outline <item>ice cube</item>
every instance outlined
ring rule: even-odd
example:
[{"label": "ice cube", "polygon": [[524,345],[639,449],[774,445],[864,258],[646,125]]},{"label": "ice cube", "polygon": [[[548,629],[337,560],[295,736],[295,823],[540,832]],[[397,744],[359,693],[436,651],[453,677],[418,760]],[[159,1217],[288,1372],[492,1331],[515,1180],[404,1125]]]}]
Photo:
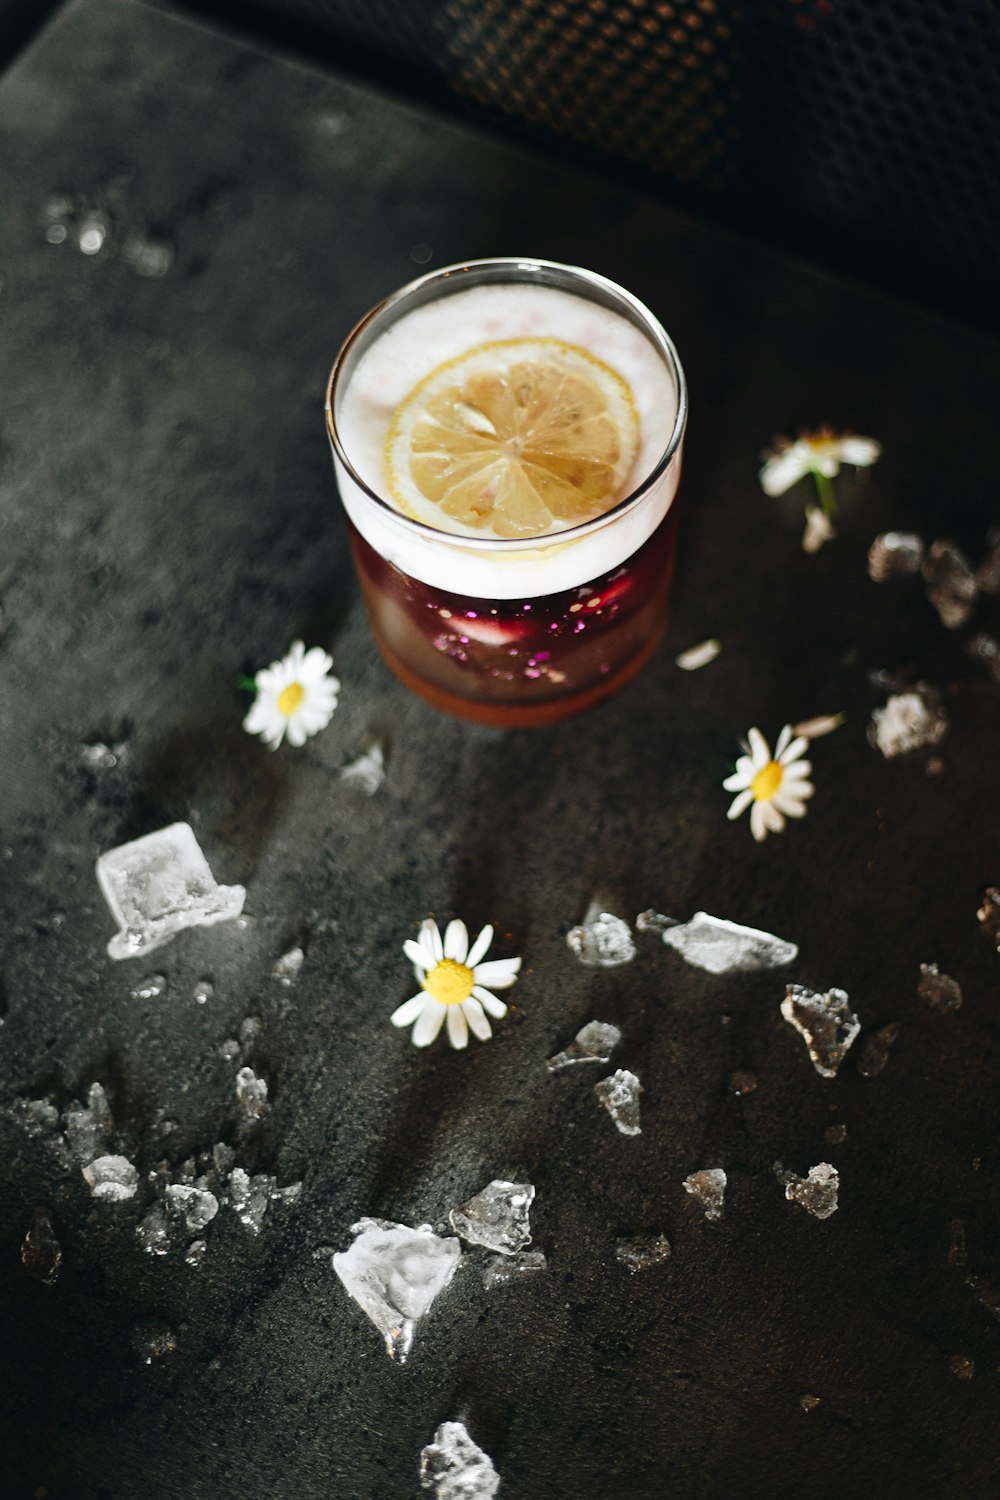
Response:
[{"label": "ice cube", "polygon": [[794,961],[798,954],[797,946],[763,931],[748,927],[698,911],[688,923],[666,929],[662,934],[663,942],[674,949],[687,963],[711,973],[746,972],[784,966]]},{"label": "ice cube", "polygon": [[824,1132],[825,1138],[830,1145],[839,1146],[845,1144],[848,1138],[848,1133],[846,1125],[840,1123],[828,1125]]},{"label": "ice cube", "polygon": [[80,758],[83,765],[89,770],[96,773],[114,769],[127,754],[127,743],[120,743],[109,745],[100,741],[86,742],[80,746]]},{"label": "ice cube", "polygon": [[824,1162],[810,1168],[806,1178],[800,1178],[793,1174],[785,1174],[785,1194],[787,1199],[797,1203],[813,1216],[822,1220],[829,1218],[838,1208],[839,1173],[836,1168]]},{"label": "ice cube", "polygon": [[363,1219],[351,1228],[356,1237],[349,1249],[333,1256],[333,1266],[344,1287],[383,1335],[388,1355],[403,1364],[411,1350],[416,1326],[453,1277],[463,1255],[457,1239],[439,1237],[427,1227],[413,1229],[394,1222]]},{"label": "ice cube", "polygon": [[255,1236],[260,1233],[275,1184],[274,1178],[266,1174],[249,1175],[242,1167],[234,1167],[229,1180],[229,1199],[240,1221],[248,1232]]},{"label": "ice cube", "polygon": [[533,1250],[519,1252],[512,1254],[498,1254],[491,1258],[483,1270],[482,1281],[484,1288],[488,1291],[547,1269],[546,1257],[542,1251]]},{"label": "ice cube", "polygon": [[834,987],[827,993],[814,992],[801,985],[787,985],[786,996],[781,1003],[781,1015],[803,1036],[812,1062],[820,1076],[831,1078],[835,1076],[847,1051],[860,1032],[860,1023],[849,1007],[847,993]]},{"label": "ice cube", "polygon": [[449,1221],[452,1229],[467,1241],[510,1256],[531,1243],[529,1216],[536,1190],[531,1184],[520,1184],[502,1180],[493,1180],[477,1195],[462,1205],[449,1211]]},{"label": "ice cube", "polygon": [[693,1196],[704,1212],[704,1217],[710,1221],[720,1221],[724,1214],[724,1197],[727,1184],[727,1173],[722,1169],[703,1169],[693,1173],[684,1179],[683,1185],[687,1193]]},{"label": "ice cube", "polygon": [[354,760],[341,768],[338,774],[341,779],[355,786],[365,796],[373,796],[382,786],[386,777],[384,752],[380,743],[375,742]]},{"label": "ice cube", "polygon": [[900,1023],[892,1022],[866,1037],[858,1063],[858,1072],[862,1077],[871,1078],[878,1076],[882,1073],[889,1059],[890,1050],[895,1043],[901,1030]]},{"label": "ice cube", "polygon": [[802,1411],[807,1413],[817,1409],[823,1403],[820,1397],[807,1393],[800,1397],[799,1404]]},{"label": "ice cube", "polygon": [[950,1357],[949,1364],[951,1371],[958,1379],[969,1381],[974,1377],[975,1364],[973,1360],[964,1355],[957,1354]]},{"label": "ice cube", "polygon": [[213,998],[214,994],[214,986],[211,980],[206,978],[198,981],[192,993],[192,997],[197,1004],[203,1005]]},{"label": "ice cube", "polygon": [[884,706],[873,710],[868,731],[869,742],[881,751],[887,759],[939,744],[947,732],[948,724],[944,710],[939,705],[929,706],[926,695],[913,690],[891,695]]},{"label": "ice cube", "polygon": [[981,906],[977,912],[977,917],[984,933],[995,942],[996,947],[1000,952],[1000,888],[991,887],[986,889]]},{"label": "ice cube", "polygon": [[29,1135],[35,1137],[51,1134],[57,1130],[59,1123],[59,1112],[56,1106],[47,1100],[30,1100],[21,1098],[14,1101],[14,1112],[19,1122]]},{"label": "ice cube", "polygon": [[587,966],[607,968],[619,966],[633,960],[636,952],[629,926],[624,920],[602,909],[600,903],[591,903],[581,925],[570,929],[566,936],[567,945],[581,963]]},{"label": "ice cube", "polygon": [[637,915],[635,923],[636,930],[642,933],[649,933],[662,936],[663,932],[668,928],[680,925],[677,920],[658,912],[651,907]]},{"label": "ice cube", "polygon": [[1000,528],[992,528],[986,537],[988,552],[976,573],[976,582],[980,592],[992,595],[1000,594]]},{"label": "ice cube", "polygon": [[922,567],[928,600],[937,611],[944,626],[949,629],[959,628],[967,622],[978,593],[976,579],[964,555],[954,542],[948,539],[938,539],[930,545]]},{"label": "ice cube", "polygon": [[606,1063],[621,1040],[621,1031],[615,1024],[593,1021],[583,1027],[566,1049],[548,1060],[546,1066],[551,1073],[570,1066],[589,1062]]},{"label": "ice cube", "polygon": [[162,1358],[175,1352],[177,1345],[176,1334],[164,1324],[151,1324],[136,1329],[133,1334],[133,1346],[143,1363],[150,1365],[156,1360]]},{"label": "ice cube", "polygon": [[96,868],[98,882],[119,930],[107,945],[111,958],[122,959],[153,951],[186,927],[208,926],[240,915],[246,896],[242,886],[218,886],[189,823],[176,823],[100,855]]},{"label": "ice cube", "polygon": [[171,1248],[171,1235],[165,1209],[162,1204],[157,1203],[150,1209],[136,1228],[136,1235],[144,1251],[150,1255],[165,1256]]},{"label": "ice cube", "polygon": [[31,1224],[24,1238],[21,1249],[21,1260],[26,1271],[44,1284],[52,1285],[57,1279],[62,1260],[61,1246],[56,1238],[50,1210],[40,1207],[35,1210]]},{"label": "ice cube", "polygon": [[134,1165],[121,1155],[105,1155],[97,1158],[82,1168],[82,1173],[94,1198],[112,1202],[123,1201],[134,1196],[138,1185],[139,1175]]},{"label": "ice cube", "polygon": [[676,658],[676,665],[681,669],[687,672],[695,671],[711,663],[721,652],[721,643],[716,639],[712,638],[704,641],[680,653]]},{"label": "ice cube", "polygon": [[160,236],[132,233],[124,239],[121,249],[122,260],[138,275],[145,278],[159,278],[168,272],[174,260],[174,248],[170,241]]},{"label": "ice cube", "polygon": [[66,1144],[73,1158],[83,1166],[100,1155],[113,1134],[113,1121],[108,1101],[104,1090],[100,1083],[93,1083],[89,1089],[85,1106],[74,1100],[63,1110],[62,1123]]},{"label": "ice cube", "polygon": [[1000,644],[994,636],[984,633],[979,633],[965,642],[964,649],[966,654],[983,665],[995,681],[1000,683]]},{"label": "ice cube", "polygon": [[437,1428],[433,1442],[421,1451],[420,1476],[422,1489],[433,1492],[434,1500],[491,1500],[497,1493],[500,1480],[488,1455],[475,1444],[462,1422],[444,1422]]},{"label": "ice cube", "polygon": [[919,574],[924,560],[925,546],[922,538],[914,533],[890,531],[877,536],[869,548],[868,557],[869,576],[873,581],[882,582],[894,576],[914,576]]},{"label": "ice cube", "polygon": [[638,1077],[628,1070],[619,1069],[608,1078],[595,1085],[594,1092],[610,1114],[620,1133],[632,1136],[641,1134],[639,1099],[642,1087]]},{"label": "ice cube", "polygon": [[940,972],[937,964],[928,964],[920,963],[921,980],[917,987],[917,994],[934,1008],[944,1013],[952,1012],[960,1008],[963,1002],[963,998],[960,986],[954,979]]},{"label": "ice cube", "polygon": [[300,947],[293,947],[273,962],[271,972],[272,978],[284,987],[289,988],[295,983],[304,962],[304,950]]},{"label": "ice cube", "polygon": [[161,974],[154,974],[138,982],[129,992],[132,999],[156,999],[161,997],[167,989],[167,979]]},{"label": "ice cube", "polygon": [[655,1265],[663,1263],[670,1258],[672,1251],[670,1243],[664,1235],[657,1235],[634,1238],[623,1238],[616,1241],[615,1248],[615,1258],[633,1274],[650,1268]]},{"label": "ice cube", "polygon": [[168,1205],[184,1222],[189,1232],[196,1233],[203,1228],[217,1215],[219,1208],[219,1201],[213,1193],[196,1187],[179,1184],[174,1184],[166,1187],[165,1198]]},{"label": "ice cube", "polygon": [[252,1068],[244,1066],[236,1074],[236,1093],[243,1116],[249,1120],[261,1118],[267,1111],[268,1086],[266,1080],[256,1074]]},{"label": "ice cube", "polygon": [[185,1263],[192,1268],[199,1268],[203,1263],[207,1253],[207,1242],[203,1239],[195,1239],[188,1247],[185,1253]]}]

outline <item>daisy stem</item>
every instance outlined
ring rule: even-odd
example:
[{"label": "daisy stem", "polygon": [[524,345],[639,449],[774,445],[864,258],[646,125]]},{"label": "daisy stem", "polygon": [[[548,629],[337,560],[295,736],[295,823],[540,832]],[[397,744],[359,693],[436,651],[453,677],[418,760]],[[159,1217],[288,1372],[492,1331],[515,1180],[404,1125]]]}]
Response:
[{"label": "daisy stem", "polygon": [[833,520],[837,513],[838,508],[834,489],[831,480],[817,469],[812,469],[812,473],[816,486],[821,507],[828,519]]},{"label": "daisy stem", "polygon": [[256,678],[243,675],[238,676],[238,685],[241,690],[256,693],[257,689]]}]

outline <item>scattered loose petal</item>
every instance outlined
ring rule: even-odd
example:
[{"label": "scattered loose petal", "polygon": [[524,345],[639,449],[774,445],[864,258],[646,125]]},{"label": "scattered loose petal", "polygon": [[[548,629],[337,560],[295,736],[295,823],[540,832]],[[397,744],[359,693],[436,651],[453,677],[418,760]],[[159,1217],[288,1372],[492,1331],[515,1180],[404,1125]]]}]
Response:
[{"label": "scattered loose petal", "polygon": [[258,672],[254,680],[258,695],[242,725],[248,733],[260,736],[270,748],[277,749],[286,734],[291,745],[298,747],[328,724],[337,705],[340,681],[330,673],[332,658],[318,646],[307,651],[301,641],[296,641],[283,659]]},{"label": "scattered loose petal", "polygon": [[508,1007],[492,991],[509,988],[516,982],[521,964],[520,957],[482,962],[493,938],[493,928],[487,924],[470,947],[467,926],[457,918],[448,924],[443,939],[436,923],[428,919],[421,924],[419,938],[405,940],[402,949],[413,965],[420,992],[401,1004],[388,1019],[396,1028],[412,1027],[411,1040],[416,1047],[428,1047],[437,1037],[445,1021],[449,1043],[456,1051],[467,1048],[470,1033],[482,1042],[493,1036],[489,1016],[496,1020],[503,1019]]},{"label": "scattered loose petal", "polygon": [[829,541],[834,539],[837,534],[836,529],[826,512],[819,505],[807,504],[805,508],[805,525],[801,543],[803,551],[808,554],[815,554]]},{"label": "scattered loose petal", "polygon": [[712,638],[688,649],[676,657],[676,665],[681,669],[689,672],[697,670],[711,663],[721,653],[721,644],[719,640]]},{"label": "scattered loose petal", "polygon": [[847,433],[839,437],[824,426],[814,433],[804,432],[794,442],[786,438],[777,438],[773,449],[763,454],[764,462],[759,474],[761,486],[770,496],[780,496],[807,475],[817,473],[829,480],[836,476],[843,463],[857,467],[868,467],[877,461],[881,453],[881,446],[876,440]]},{"label": "scattered loose petal", "polygon": [[868,554],[868,573],[873,582],[883,582],[892,577],[901,576],[913,576],[919,573],[924,560],[925,548],[923,540],[917,533],[887,532],[877,536],[870,546]]},{"label": "scattered loose petal", "polygon": [[792,733],[797,738],[802,738],[810,741],[827,735],[840,727],[846,721],[846,716],[842,711],[836,714],[815,717],[799,723],[793,726]]},{"label": "scattered loose petal", "polygon": [[758,728],[751,728],[748,734],[750,754],[739,758],[734,773],[723,782],[724,790],[738,793],[727,812],[730,820],[737,818],[749,807],[752,836],[760,843],[769,833],[784,830],[786,817],[801,818],[806,812],[805,802],[814,794],[814,788],[808,779],[812,769],[811,763],[801,759],[807,746],[806,737],[795,736],[791,726],[786,725],[779,736],[773,757],[767,742]]}]

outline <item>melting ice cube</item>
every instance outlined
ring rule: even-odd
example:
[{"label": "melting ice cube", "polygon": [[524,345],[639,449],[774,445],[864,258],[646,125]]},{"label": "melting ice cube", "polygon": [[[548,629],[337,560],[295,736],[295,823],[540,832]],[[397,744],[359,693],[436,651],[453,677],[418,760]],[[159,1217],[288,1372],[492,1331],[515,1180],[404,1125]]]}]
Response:
[{"label": "melting ice cube", "polygon": [[294,947],[276,960],[272,965],[271,973],[273,978],[285,988],[290,988],[296,981],[304,961],[304,950],[300,947]]},{"label": "melting ice cube", "polygon": [[670,1243],[664,1235],[658,1235],[627,1239],[620,1239],[615,1242],[615,1258],[632,1273],[643,1271],[668,1260],[672,1252]]},{"label": "melting ice cube", "polygon": [[138,1185],[139,1177],[138,1171],[125,1157],[118,1155],[104,1155],[83,1167],[82,1172],[93,1197],[107,1201],[123,1201],[134,1196]]},{"label": "melting ice cube", "polygon": [[457,1239],[439,1237],[427,1227],[413,1229],[398,1223],[363,1219],[351,1228],[356,1237],[349,1249],[333,1256],[333,1267],[343,1285],[383,1335],[388,1355],[404,1363],[412,1346],[416,1325],[452,1278],[463,1255]]},{"label": "melting ice cube", "polygon": [[600,903],[595,902],[589,907],[582,924],[571,929],[567,934],[567,945],[583,965],[594,967],[615,967],[633,960],[636,952],[629,926],[624,920],[601,909]]},{"label": "melting ice cube", "polygon": [[110,1140],[113,1133],[113,1120],[106,1094],[101,1084],[94,1082],[89,1089],[85,1106],[73,1099],[63,1111],[62,1122],[66,1144],[72,1156],[83,1166],[102,1154],[103,1149]]},{"label": "melting ice cube", "polygon": [[937,611],[945,628],[954,629],[966,624],[978,593],[976,579],[964,555],[954,542],[948,539],[938,539],[930,545],[922,568],[928,599]]},{"label": "melting ice cube", "polygon": [[384,753],[380,743],[376,742],[353,761],[341,768],[339,778],[355,786],[367,797],[373,796],[382,786],[386,777]]},{"label": "melting ice cube", "polygon": [[894,1021],[866,1038],[862,1050],[858,1063],[858,1072],[862,1077],[871,1078],[878,1076],[882,1073],[889,1059],[890,1050],[895,1043],[901,1030],[900,1023]]},{"label": "melting ice cube", "polygon": [[203,1239],[195,1239],[188,1247],[185,1253],[185,1263],[193,1268],[201,1267],[207,1254],[207,1242]]},{"label": "melting ice cube", "polygon": [[548,1269],[544,1252],[533,1250],[519,1252],[512,1254],[499,1254],[492,1257],[483,1270],[482,1281],[484,1287],[487,1291]]},{"label": "melting ice cube", "polygon": [[169,1252],[171,1245],[171,1234],[164,1206],[158,1202],[146,1214],[136,1229],[136,1235],[144,1251],[150,1255],[165,1256]]},{"label": "melting ice cube", "polygon": [[635,922],[636,930],[642,933],[650,933],[662,936],[663,932],[668,928],[680,925],[677,920],[658,912],[654,909],[650,908],[638,914]]},{"label": "melting ice cube", "polygon": [[683,1185],[687,1193],[693,1196],[703,1210],[707,1221],[720,1221],[724,1214],[724,1197],[727,1184],[727,1175],[723,1169],[704,1169],[692,1173],[684,1180]]},{"label": "melting ice cube", "polygon": [[947,717],[940,706],[931,707],[922,693],[908,691],[891,696],[883,707],[874,709],[868,731],[869,742],[881,751],[887,759],[939,744],[948,729]]},{"label": "melting ice cube", "polygon": [[610,1114],[620,1133],[632,1136],[641,1134],[639,1099],[642,1087],[638,1077],[628,1070],[619,1069],[611,1076],[595,1085],[594,1092]]},{"label": "melting ice cube", "polygon": [[798,985],[789,985],[781,1005],[781,1015],[803,1036],[811,1059],[818,1073],[830,1079],[835,1076],[847,1051],[860,1032],[860,1023],[849,1007],[847,993],[835,987],[826,993],[817,993]]},{"label": "melting ice cube", "polygon": [[268,1086],[266,1080],[256,1074],[252,1068],[245,1066],[236,1073],[236,1094],[244,1117],[249,1120],[261,1118],[267,1111]]},{"label": "melting ice cube", "polygon": [[176,1352],[177,1343],[176,1334],[164,1324],[151,1324],[136,1329],[133,1334],[133,1345],[142,1362],[149,1365],[156,1360]]},{"label": "melting ice cube", "polygon": [[218,886],[189,823],[176,823],[100,855],[96,865],[97,880],[120,930],[107,945],[111,958],[122,959],[153,951],[186,927],[208,926],[240,915],[246,896],[242,886]]},{"label": "melting ice cube", "polygon": [[917,994],[934,1008],[945,1013],[959,1009],[964,1001],[959,983],[947,975],[940,972],[937,964],[928,964],[920,963],[921,980],[917,987]]},{"label": "melting ice cube", "polygon": [[869,575],[873,581],[882,582],[893,576],[912,576],[919,573],[924,559],[924,542],[918,534],[904,532],[888,532],[877,536],[869,548],[868,557],[868,567]]},{"label": "melting ice cube", "polygon": [[687,963],[712,973],[745,972],[783,966],[794,961],[798,954],[797,946],[763,931],[741,925],[698,911],[688,923],[668,928],[662,933],[663,942],[677,951]]},{"label": "melting ice cube", "polygon": [[251,1176],[241,1167],[234,1167],[229,1182],[229,1199],[240,1221],[249,1233],[255,1236],[261,1231],[275,1182],[269,1174],[255,1174]]},{"label": "melting ice cube", "polygon": [[45,1284],[52,1285],[56,1281],[62,1260],[62,1249],[55,1235],[50,1211],[45,1208],[37,1208],[34,1213],[31,1224],[24,1238],[21,1249],[22,1264],[28,1273]]},{"label": "melting ice cube", "polygon": [[531,1243],[529,1214],[536,1191],[531,1184],[517,1184],[502,1180],[493,1180],[484,1190],[466,1203],[450,1211],[449,1221],[453,1230],[467,1241],[510,1256]]},{"label": "melting ice cube", "polygon": [[153,974],[140,981],[130,990],[130,994],[133,999],[158,999],[167,991],[167,979],[161,974]]},{"label": "melting ice cube", "polygon": [[197,1187],[180,1184],[173,1184],[166,1187],[165,1192],[166,1202],[175,1213],[183,1219],[188,1231],[196,1233],[205,1227],[216,1215],[219,1209],[219,1201],[212,1192]]},{"label": "melting ice cube", "polygon": [[824,1162],[810,1168],[806,1178],[800,1178],[790,1172],[782,1174],[785,1185],[786,1198],[797,1203],[815,1217],[822,1220],[829,1218],[838,1209],[839,1174],[836,1168]]},{"label": "melting ice cube", "polygon": [[618,1027],[610,1023],[592,1021],[583,1027],[566,1049],[548,1060],[546,1066],[551,1073],[573,1065],[590,1062],[604,1063],[609,1060],[615,1047],[620,1043],[622,1033]]},{"label": "melting ice cube", "polygon": [[475,1444],[462,1422],[445,1422],[437,1428],[433,1442],[421,1451],[420,1476],[422,1489],[433,1492],[434,1500],[493,1500],[501,1482],[488,1455]]}]

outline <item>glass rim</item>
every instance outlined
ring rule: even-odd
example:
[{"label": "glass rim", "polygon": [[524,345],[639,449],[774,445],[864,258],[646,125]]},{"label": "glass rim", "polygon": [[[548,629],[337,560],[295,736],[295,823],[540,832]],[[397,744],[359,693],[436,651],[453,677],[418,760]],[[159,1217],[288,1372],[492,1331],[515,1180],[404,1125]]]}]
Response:
[{"label": "glass rim", "polygon": [[[578,266],[531,257],[491,257],[452,264],[413,279],[372,307],[349,332],[335,359],[327,382],[325,406],[327,432],[336,456],[357,488],[402,528],[420,536],[476,551],[495,552],[535,549],[549,545],[561,545],[597,531],[638,506],[663,477],[681,445],[687,422],[687,391],[685,375],[674,344],[657,318],[636,296],[608,278]],[[369,485],[358,472],[346,452],[338,430],[334,410],[334,396],[346,361],[359,339],[380,316],[417,291],[438,282],[452,281],[464,273],[494,269],[565,272],[627,304],[639,318],[668,368],[677,392],[677,410],[671,434],[663,453],[644,479],[610,509],[577,526],[529,537],[480,537],[448,531],[406,515]]]}]

